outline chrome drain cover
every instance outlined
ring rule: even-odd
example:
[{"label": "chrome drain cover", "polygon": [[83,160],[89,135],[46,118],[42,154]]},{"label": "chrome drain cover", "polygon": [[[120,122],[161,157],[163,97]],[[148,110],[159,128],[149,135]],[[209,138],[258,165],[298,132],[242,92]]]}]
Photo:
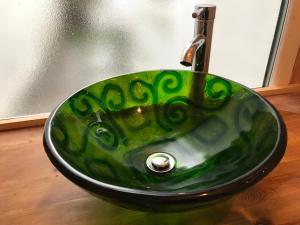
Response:
[{"label": "chrome drain cover", "polygon": [[147,158],[146,163],[147,166],[151,171],[159,173],[165,173],[170,171],[174,168],[175,164],[175,160],[174,157],[166,153],[156,153],[152,154]]}]

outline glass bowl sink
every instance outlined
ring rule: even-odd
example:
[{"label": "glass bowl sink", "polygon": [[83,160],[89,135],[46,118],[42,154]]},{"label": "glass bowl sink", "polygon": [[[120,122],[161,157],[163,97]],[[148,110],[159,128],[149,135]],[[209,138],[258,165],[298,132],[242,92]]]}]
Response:
[{"label": "glass bowl sink", "polygon": [[[47,155],[60,172],[76,184],[99,197],[128,208],[161,212],[186,210],[225,199],[259,181],[275,167],[283,156],[286,146],[286,129],[281,117],[272,105],[254,91],[234,82],[214,75],[189,71],[161,70],[140,72],[124,75],[95,83],[77,92],[57,107],[50,116],[45,126],[44,145]],[[153,157],[153,153],[159,153],[159,157]]]}]

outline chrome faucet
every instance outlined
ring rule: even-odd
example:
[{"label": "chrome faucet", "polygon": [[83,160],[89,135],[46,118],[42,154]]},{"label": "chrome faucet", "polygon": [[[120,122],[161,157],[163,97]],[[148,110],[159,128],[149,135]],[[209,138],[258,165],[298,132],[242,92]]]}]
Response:
[{"label": "chrome faucet", "polygon": [[192,12],[192,17],[195,18],[194,37],[185,49],[180,63],[185,66],[192,66],[192,70],[202,72],[208,72],[209,63],[211,47],[212,36],[213,30],[213,25],[215,16],[216,6],[214,5],[200,4],[202,5],[196,5],[193,14]]}]

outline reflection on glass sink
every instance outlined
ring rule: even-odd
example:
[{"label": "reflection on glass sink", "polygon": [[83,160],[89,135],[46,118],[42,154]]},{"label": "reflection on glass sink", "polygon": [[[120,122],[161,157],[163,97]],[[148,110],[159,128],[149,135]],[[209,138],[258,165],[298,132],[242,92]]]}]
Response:
[{"label": "reflection on glass sink", "polygon": [[[211,203],[230,196],[252,185],[268,174],[278,163],[283,156],[286,145],[286,131],[282,119],[270,103],[250,89],[239,84],[214,75],[187,71],[163,70],[165,71],[148,71],[124,75],[96,83],[85,88],[70,97],[55,109],[47,121],[44,137],[45,150],[53,164],[70,180],[99,197],[129,208],[154,211],[181,211]],[[146,166],[146,159],[153,153],[165,153],[175,159],[175,166],[166,172],[155,173]],[[161,158],[156,162],[163,162]]]}]

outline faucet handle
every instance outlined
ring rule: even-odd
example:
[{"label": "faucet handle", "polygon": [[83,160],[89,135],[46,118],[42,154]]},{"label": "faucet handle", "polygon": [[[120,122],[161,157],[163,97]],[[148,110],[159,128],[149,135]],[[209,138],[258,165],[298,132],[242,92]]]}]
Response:
[{"label": "faucet handle", "polygon": [[192,13],[192,17],[195,18],[199,17],[202,13],[204,10],[204,8],[200,8],[196,9],[195,7],[195,11]]},{"label": "faucet handle", "polygon": [[200,20],[213,20],[215,18],[216,6],[211,4],[198,4],[200,5],[196,5],[195,8],[194,12],[192,13],[192,17],[194,18],[198,18]]}]

